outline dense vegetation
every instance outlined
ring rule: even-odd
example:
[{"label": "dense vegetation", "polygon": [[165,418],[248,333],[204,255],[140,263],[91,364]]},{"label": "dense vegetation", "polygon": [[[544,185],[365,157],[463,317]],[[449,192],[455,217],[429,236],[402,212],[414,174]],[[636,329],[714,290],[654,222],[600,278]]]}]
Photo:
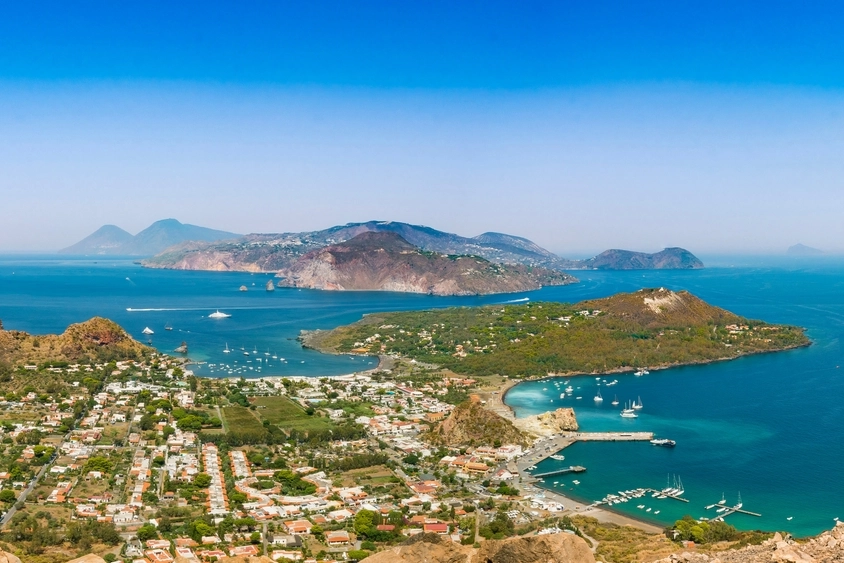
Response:
[{"label": "dense vegetation", "polygon": [[689,294],[658,289],[648,290],[575,304],[541,303],[374,314],[352,325],[306,337],[307,344],[323,350],[375,354],[393,354],[444,367],[459,373],[473,375],[537,375],[605,372],[611,370],[675,365],[727,359],[753,353],[781,350],[810,343],[800,328],[748,320],[708,304]]}]

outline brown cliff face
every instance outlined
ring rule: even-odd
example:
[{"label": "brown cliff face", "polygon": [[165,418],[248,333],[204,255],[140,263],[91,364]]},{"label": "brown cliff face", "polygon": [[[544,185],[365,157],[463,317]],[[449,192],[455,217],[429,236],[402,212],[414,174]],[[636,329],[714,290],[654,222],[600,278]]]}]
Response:
[{"label": "brown cliff face", "polygon": [[279,274],[284,277],[279,286],[332,290],[371,290],[394,291],[440,295],[468,295],[502,293],[536,290],[546,285],[561,285],[574,282],[574,278],[561,272],[518,265],[496,264],[475,256],[450,256],[424,251],[410,244],[397,234],[390,232],[365,232],[348,241],[309,252]]},{"label": "brown cliff face", "polygon": [[447,539],[431,534],[423,534],[415,537],[401,545],[373,555],[363,560],[363,563],[594,563],[595,559],[585,541],[571,534],[562,533],[550,535],[485,541],[477,548],[456,544]]}]

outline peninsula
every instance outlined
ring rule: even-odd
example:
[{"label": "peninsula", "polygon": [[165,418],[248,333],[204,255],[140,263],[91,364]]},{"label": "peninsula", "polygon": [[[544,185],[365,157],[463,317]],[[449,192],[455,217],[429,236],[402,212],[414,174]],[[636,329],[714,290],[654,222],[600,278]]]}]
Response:
[{"label": "peninsula", "polygon": [[312,251],[278,274],[283,277],[278,286],[331,290],[371,290],[396,291],[437,295],[471,295],[528,291],[551,285],[562,285],[577,282],[575,278],[560,271],[537,267],[498,264],[477,256],[461,255],[445,255],[423,250],[411,244],[395,232],[364,232],[345,242]]},{"label": "peninsula", "polygon": [[777,351],[808,345],[810,341],[801,328],[749,320],[707,303],[685,291],[675,292],[659,287],[572,304],[554,303],[532,303],[423,311],[370,314],[357,323],[332,330],[306,333],[300,337],[305,345],[325,352],[394,355],[441,366],[460,374],[481,375],[543,376],[549,374],[587,374],[631,370],[641,367],[659,368],[731,359],[750,354]]}]

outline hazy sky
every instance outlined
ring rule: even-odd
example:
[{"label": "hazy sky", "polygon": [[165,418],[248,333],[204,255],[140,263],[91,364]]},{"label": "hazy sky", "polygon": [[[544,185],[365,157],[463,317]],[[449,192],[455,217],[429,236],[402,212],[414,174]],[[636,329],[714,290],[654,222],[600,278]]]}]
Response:
[{"label": "hazy sky", "polygon": [[781,252],[796,241],[831,250],[844,250],[844,11],[838,4],[769,2],[761,13],[757,3],[673,2],[527,2],[194,3],[24,2],[3,6],[0,29],[0,250],[53,250],[70,244],[109,222],[135,233],[161,217],[244,233],[308,230],[372,219],[408,221],[471,236],[489,230],[523,235],[562,255],[588,254],[612,247],[652,251],[677,244],[696,252]]}]

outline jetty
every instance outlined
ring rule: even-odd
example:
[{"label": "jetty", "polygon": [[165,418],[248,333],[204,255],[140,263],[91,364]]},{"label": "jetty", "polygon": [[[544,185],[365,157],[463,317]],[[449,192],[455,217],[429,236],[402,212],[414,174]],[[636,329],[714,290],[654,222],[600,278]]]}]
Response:
[{"label": "jetty", "polygon": [[733,514],[738,513],[749,515],[757,517],[761,517],[761,514],[749,511],[743,508],[743,503],[739,494],[739,500],[737,504],[733,506],[727,506],[723,500],[717,503],[712,504],[705,507],[706,510],[715,508],[719,509],[720,515],[719,513],[713,520],[722,520],[726,517]]},{"label": "jetty", "polygon": [[527,472],[528,468],[563,450],[578,441],[588,442],[601,441],[651,441],[655,434],[651,432],[570,432],[547,438],[542,439],[535,443],[534,448],[516,462],[514,469],[520,472]]},{"label": "jetty", "polygon": [[571,466],[569,467],[560,469],[541,473],[533,474],[533,477],[538,479],[541,478],[565,474],[574,473],[581,473],[586,471],[586,468],[582,466]]}]

